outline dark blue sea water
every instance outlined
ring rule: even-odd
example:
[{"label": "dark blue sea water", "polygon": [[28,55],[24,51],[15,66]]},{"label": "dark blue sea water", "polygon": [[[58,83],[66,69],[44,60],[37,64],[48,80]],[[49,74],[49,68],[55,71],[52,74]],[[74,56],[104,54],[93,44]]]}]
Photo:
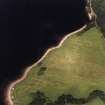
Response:
[{"label": "dark blue sea water", "polygon": [[88,22],[88,18],[85,9],[85,0],[0,0],[0,105],[4,105],[3,100],[4,99],[3,95],[9,81],[13,80],[19,77],[22,73],[24,68],[32,64],[38,60],[44,53],[48,48],[57,44],[63,36],[79,28]]}]

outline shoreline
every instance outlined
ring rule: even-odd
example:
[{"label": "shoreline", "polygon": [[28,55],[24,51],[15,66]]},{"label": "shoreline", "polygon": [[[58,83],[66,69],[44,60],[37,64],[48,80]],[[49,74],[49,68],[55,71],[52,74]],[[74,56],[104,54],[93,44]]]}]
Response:
[{"label": "shoreline", "polygon": [[[36,62],[30,66],[26,68],[24,74],[22,75],[23,76],[9,84],[9,86],[7,88],[6,93],[5,91],[6,94],[4,98],[6,98],[4,100],[6,104],[7,105],[14,105],[13,101],[11,100],[15,98],[11,95],[11,94],[14,89],[15,86],[17,86],[15,85],[19,83],[26,78],[31,69],[43,60],[44,60],[44,58],[48,55],[46,54],[51,53],[49,52],[55,49],[60,48],[65,40],[69,37],[84,30],[87,26],[87,24],[85,24],[85,25],[75,31],[72,32],[64,36],[64,38],[62,38],[62,39],[58,45],[54,47],[49,47],[51,48],[47,49],[43,56]],[[90,14],[87,10],[88,17],[90,21],[92,20],[92,16],[95,16],[95,22],[96,24],[96,19],[97,17],[93,9],[91,4],[91,0],[90,1],[90,6],[91,12]]]},{"label": "shoreline", "polygon": [[15,97],[11,96],[11,93],[14,89],[15,86],[17,86],[15,85],[19,83],[27,77],[28,73],[28,71],[29,73],[31,69],[43,60],[44,60],[44,59],[47,55],[48,53],[55,49],[60,48],[65,40],[69,37],[75,34],[84,30],[87,26],[88,25],[84,25],[84,26],[75,31],[70,33],[71,34],[65,35],[65,36],[61,41],[56,47],[52,47],[48,49],[47,50],[45,53],[37,62],[30,66],[26,68],[26,69],[22,77],[16,80],[9,84],[9,85],[6,92],[5,101],[7,105],[14,105],[13,101],[11,100]]}]

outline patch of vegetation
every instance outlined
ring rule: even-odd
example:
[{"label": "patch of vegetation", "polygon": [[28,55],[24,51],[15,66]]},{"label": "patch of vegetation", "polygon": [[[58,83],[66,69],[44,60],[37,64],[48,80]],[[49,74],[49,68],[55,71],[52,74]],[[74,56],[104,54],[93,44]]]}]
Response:
[{"label": "patch of vegetation", "polygon": [[34,96],[34,100],[28,105],[44,105],[46,101],[46,98],[43,92],[37,91]]},{"label": "patch of vegetation", "polygon": [[53,102],[47,97],[45,95],[43,92],[38,91],[34,94],[34,98],[33,101],[28,105],[68,105],[66,104],[72,105],[70,104],[77,105],[83,105],[88,103],[92,101],[98,97],[102,100],[105,105],[105,93],[104,92],[99,90],[96,90],[92,92],[92,94],[91,92],[87,98],[78,98],[71,96],[73,95],[67,94],[63,94],[60,96]]},{"label": "patch of vegetation", "polygon": [[101,30],[104,34],[105,37],[105,0],[91,0],[92,2],[92,7],[97,15],[97,22],[99,26],[101,29]]},{"label": "patch of vegetation", "polygon": [[[54,105],[55,103],[59,104],[58,97],[62,95],[62,94],[67,95],[71,95],[74,97],[69,96],[69,98],[71,98],[75,97],[78,99],[82,99],[82,98],[86,99],[89,95],[91,93],[95,90],[101,90],[105,93],[105,44],[102,38],[102,34],[98,28],[94,27],[92,27],[79,35],[77,34],[70,37],[63,43],[61,47],[50,52],[42,62],[42,65],[33,67],[31,71],[30,71],[25,79],[14,87],[14,90],[12,94],[14,96],[14,100],[13,101],[18,103],[18,105],[28,105],[33,101],[34,97],[30,96],[31,93],[35,93],[39,90],[49,97],[49,101],[50,100],[48,104],[53,104],[51,103],[52,101]],[[38,70],[42,67],[47,67],[46,73],[42,76],[38,76]],[[91,103],[91,101],[86,104],[90,105],[96,105],[93,103],[100,103],[99,105],[103,105],[102,102],[103,103],[102,99],[99,98],[99,100],[96,100]],[[64,99],[63,95],[59,100]],[[71,102],[75,105],[75,101]],[[65,101],[63,100],[62,104]],[[42,101],[45,102],[45,101],[46,100]]]},{"label": "patch of vegetation", "polygon": [[43,67],[39,68],[39,69],[37,73],[38,76],[40,76],[44,74],[47,69],[47,67]]}]

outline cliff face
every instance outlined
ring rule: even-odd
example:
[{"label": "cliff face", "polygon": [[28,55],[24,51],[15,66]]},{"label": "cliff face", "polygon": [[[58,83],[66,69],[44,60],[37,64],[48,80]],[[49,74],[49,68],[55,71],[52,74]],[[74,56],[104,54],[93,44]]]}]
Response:
[{"label": "cliff face", "polygon": [[97,22],[99,26],[101,29],[101,30],[104,34],[105,37],[105,0],[91,0],[92,6],[92,7],[97,15]]}]

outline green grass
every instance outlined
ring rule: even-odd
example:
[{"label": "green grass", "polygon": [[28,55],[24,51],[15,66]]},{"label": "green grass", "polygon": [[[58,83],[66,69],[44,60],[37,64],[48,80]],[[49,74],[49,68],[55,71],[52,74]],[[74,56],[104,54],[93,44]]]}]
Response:
[{"label": "green grass", "polygon": [[[25,80],[15,86],[15,88],[12,94],[15,98],[13,101],[19,105],[27,105],[33,100],[32,93],[34,93],[39,90],[45,93],[50,99],[54,100],[59,96],[64,93],[65,94],[69,94],[69,93],[78,98],[82,97],[84,98],[88,96],[90,92],[97,89],[105,91],[105,44],[101,36],[102,36],[100,31],[95,27],[92,28],[80,34],[77,34],[72,36],[67,39],[59,49],[56,49],[50,52],[42,62],[42,64],[35,67],[31,70]],[[39,70],[43,67],[47,68],[43,75],[38,75]],[[91,103],[91,102],[87,104],[90,105],[104,105],[102,104],[93,104],[96,102]]]},{"label": "green grass", "polygon": [[103,101],[98,98],[97,98],[93,100],[92,101],[87,103],[86,105],[105,105],[105,103],[103,102],[101,102]]}]

